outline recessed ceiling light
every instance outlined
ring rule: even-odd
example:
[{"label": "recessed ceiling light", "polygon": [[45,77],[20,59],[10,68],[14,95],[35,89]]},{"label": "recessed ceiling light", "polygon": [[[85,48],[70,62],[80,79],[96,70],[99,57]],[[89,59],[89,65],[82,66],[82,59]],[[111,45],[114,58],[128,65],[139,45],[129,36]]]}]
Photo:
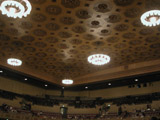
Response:
[{"label": "recessed ceiling light", "polygon": [[151,27],[153,26],[160,25],[160,10],[153,10],[149,11],[145,13],[141,16],[141,21],[143,25]]},{"label": "recessed ceiling light", "polygon": [[2,69],[1,71],[0,69],[0,73],[3,73]]},{"label": "recessed ceiling light", "polygon": [[0,10],[1,10],[3,15],[7,15],[9,17],[16,18],[20,18],[25,17],[29,14],[30,14],[32,7],[29,1],[27,0],[0,0],[3,2],[0,2]]},{"label": "recessed ceiling light", "polygon": [[111,83],[108,83],[109,86],[111,86]]},{"label": "recessed ceiling light", "polygon": [[135,79],[136,83],[138,80],[139,79]]},{"label": "recessed ceiling light", "polygon": [[64,87],[61,88],[64,89]]},{"label": "recessed ceiling light", "polygon": [[45,84],[45,88],[46,87],[49,85]]},{"label": "recessed ceiling light", "polygon": [[27,81],[29,79],[26,78],[23,80]]},{"label": "recessed ceiling light", "polygon": [[22,61],[18,59],[13,58],[9,58],[7,61],[8,64],[14,66],[21,66],[22,65]]},{"label": "recessed ceiling light", "polygon": [[86,89],[88,89],[87,85],[85,88]]},{"label": "recessed ceiling light", "polygon": [[100,54],[95,54],[88,57],[88,62],[95,65],[103,65],[108,63],[109,61],[110,63],[110,57],[108,55]]},{"label": "recessed ceiling light", "polygon": [[69,79],[66,79],[62,80],[62,83],[66,85],[70,85],[73,84],[73,80]]}]

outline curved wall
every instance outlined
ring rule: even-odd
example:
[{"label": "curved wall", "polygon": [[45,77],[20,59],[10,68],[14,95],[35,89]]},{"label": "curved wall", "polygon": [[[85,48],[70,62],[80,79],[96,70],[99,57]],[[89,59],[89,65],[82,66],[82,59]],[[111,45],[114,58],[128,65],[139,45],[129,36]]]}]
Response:
[{"label": "curved wall", "polygon": [[[160,92],[160,82],[154,82],[151,86],[139,88],[128,88],[127,86],[115,88],[99,90],[91,91],[83,91],[79,92],[69,91],[65,91],[64,94],[66,96],[78,96],[95,97],[112,98],[125,96],[129,95],[148,94],[146,93]],[[0,89],[13,92],[15,93],[32,95],[33,96],[42,96],[46,94],[56,96],[60,96],[60,91],[52,90],[48,90],[41,88],[40,88],[33,86],[20,82],[5,78],[1,77],[0,78]],[[68,113],[73,114],[97,114],[99,110],[99,109],[98,105],[96,108],[82,109],[76,109],[73,107],[69,107]],[[32,108],[34,110],[38,110],[38,111],[42,110],[48,112],[60,113],[60,106],[49,107],[43,106],[33,105]],[[6,103],[9,105],[16,107],[20,107],[19,101],[20,103],[21,99],[19,98],[13,101],[4,99],[2,99],[0,100],[0,104],[5,103]],[[125,108],[131,111],[135,108],[139,108],[143,108],[143,110],[146,106],[146,104],[143,105],[138,105],[135,107],[135,105],[133,106],[126,106],[128,107],[122,106]],[[111,112],[117,112],[118,108],[116,105],[112,105],[110,111]],[[154,102],[153,105],[155,109],[160,102]]]},{"label": "curved wall", "polygon": [[[124,96],[133,95],[144,94],[156,92],[160,92],[160,82],[155,82],[150,85],[150,86],[138,88],[136,87],[132,88],[128,88],[128,86],[113,88],[108,89],[96,90],[89,91],[89,90],[76,92],[72,91],[65,91],[64,94],[66,96],[78,96],[95,97],[112,98],[120,97]],[[13,92],[16,93],[22,94],[26,94],[40,96],[47,94],[49,95],[60,96],[61,92],[62,91],[52,90],[45,90],[47,89],[37,87],[27,84],[13,80],[1,77],[0,78],[0,89]]]}]

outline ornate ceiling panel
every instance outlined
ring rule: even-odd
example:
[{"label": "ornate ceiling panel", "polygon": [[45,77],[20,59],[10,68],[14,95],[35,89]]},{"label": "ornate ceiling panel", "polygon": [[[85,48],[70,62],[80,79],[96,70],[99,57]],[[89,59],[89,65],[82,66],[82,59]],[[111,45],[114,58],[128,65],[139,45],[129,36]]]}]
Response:
[{"label": "ornate ceiling panel", "polygon": [[[66,77],[72,78],[112,67],[151,60],[159,59],[160,57],[159,50],[160,52],[160,27],[146,27],[141,24],[140,17],[146,10],[154,9],[154,6],[159,7],[157,4],[158,1],[152,2],[152,0],[145,1],[145,0],[70,0],[30,0],[33,8],[32,12],[27,18],[17,19],[8,18],[4,16],[0,15],[0,53],[1,63],[6,62],[5,59],[12,57],[23,60],[23,65],[36,71],[37,70],[47,73],[59,79],[60,80]],[[86,58],[90,55],[95,53],[101,53],[109,55],[111,58],[111,62],[105,66],[97,67],[88,63]]]}]

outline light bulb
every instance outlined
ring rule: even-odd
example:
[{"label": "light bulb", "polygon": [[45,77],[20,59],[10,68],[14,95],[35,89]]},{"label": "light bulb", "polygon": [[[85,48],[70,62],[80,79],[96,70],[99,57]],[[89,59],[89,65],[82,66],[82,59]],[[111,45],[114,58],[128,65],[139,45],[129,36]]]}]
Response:
[{"label": "light bulb", "polygon": [[150,20],[151,23],[155,24],[157,20],[156,17],[151,17]]},{"label": "light bulb", "polygon": [[14,15],[16,13],[16,9],[12,7],[8,9],[10,10],[9,11],[11,15]]}]

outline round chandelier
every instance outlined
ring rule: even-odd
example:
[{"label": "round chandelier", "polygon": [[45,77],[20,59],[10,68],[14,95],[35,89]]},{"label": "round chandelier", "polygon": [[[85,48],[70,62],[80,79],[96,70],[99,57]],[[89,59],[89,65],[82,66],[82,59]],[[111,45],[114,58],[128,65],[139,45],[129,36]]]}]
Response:
[{"label": "round chandelier", "polygon": [[7,15],[8,17],[17,18],[27,17],[27,15],[29,15],[31,11],[32,7],[29,1],[27,0],[1,0],[0,3],[0,10],[1,10],[3,15]]},{"label": "round chandelier", "polygon": [[141,21],[143,25],[151,27],[153,26],[160,25],[160,10],[153,10],[149,11],[145,13],[141,16]]},{"label": "round chandelier", "polygon": [[18,59],[13,58],[9,58],[7,61],[8,64],[14,66],[21,66],[22,65],[22,61]]},{"label": "round chandelier", "polygon": [[88,62],[95,65],[103,65],[108,63],[109,61],[110,63],[110,57],[108,55],[100,54],[95,54],[88,57]]},{"label": "round chandelier", "polygon": [[69,79],[66,79],[62,80],[62,83],[66,85],[70,85],[73,84],[73,80]]}]

